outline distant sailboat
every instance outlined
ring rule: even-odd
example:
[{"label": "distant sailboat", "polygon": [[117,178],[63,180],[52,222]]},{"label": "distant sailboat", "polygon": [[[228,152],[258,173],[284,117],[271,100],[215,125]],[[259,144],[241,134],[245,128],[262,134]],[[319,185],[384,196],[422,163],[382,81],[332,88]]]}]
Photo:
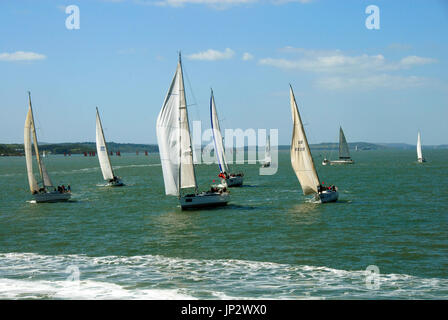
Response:
[{"label": "distant sailboat", "polygon": [[[70,191],[67,191],[58,187],[58,191],[54,187],[43,162],[40,156],[32,107],[30,92],[28,92],[29,98],[29,108],[26,119],[24,129],[24,146],[29,186],[34,199],[37,203],[46,202],[53,202],[66,201],[70,199],[71,195]],[[33,144],[41,181],[38,182],[35,177],[33,171],[33,167],[32,144]]]},{"label": "distant sailboat", "polygon": [[220,171],[219,177],[226,183],[228,187],[233,187],[242,186],[243,182],[243,178],[244,174],[240,173],[229,173],[228,165],[226,159],[223,143],[223,138],[220,130],[219,121],[216,108],[213,92],[211,89],[210,107],[211,121],[211,127],[213,131],[213,135],[215,148],[215,153],[217,158]]},{"label": "distant sailboat", "polygon": [[338,189],[334,186],[327,188],[322,186],[319,179],[313,160],[302,122],[292,88],[290,85],[290,100],[293,122],[293,131],[291,147],[290,151],[291,155],[291,161],[292,167],[301,185],[304,195],[314,195],[315,200],[320,200],[321,203],[334,202],[338,200]]},{"label": "distant sailboat", "polygon": [[[181,56],[179,55],[179,59],[176,71],[160,112],[158,116],[156,126],[159,151],[162,166],[165,189],[165,193],[168,195],[178,196],[180,204],[182,209],[205,207],[212,207],[226,205],[230,198],[229,194],[225,188],[220,189],[212,187],[210,191],[199,193],[197,186],[188,118],[188,114],[184,86]],[[183,195],[182,191],[186,189],[194,189],[194,193]]]},{"label": "distant sailboat", "polygon": [[417,147],[417,158],[419,163],[427,162],[426,161],[424,157],[423,159],[422,152],[421,137],[420,132],[418,132]]},{"label": "distant sailboat", "polygon": [[96,108],[96,146],[100,165],[104,180],[108,181],[107,182],[106,186],[124,186],[124,184],[120,178],[114,175],[114,174],[110,160],[109,154],[106,143],[103,130],[99,113],[98,108]]},{"label": "distant sailboat", "polygon": [[352,164],[355,162],[351,159],[349,149],[342,127],[340,127],[339,140],[339,160],[329,160],[325,158],[322,163],[322,165],[324,165],[331,164],[329,165],[338,164]]},{"label": "distant sailboat", "polygon": [[270,136],[268,135],[267,137],[265,149],[265,157],[264,162],[262,166],[263,168],[267,168],[270,167],[271,163],[270,143]]}]

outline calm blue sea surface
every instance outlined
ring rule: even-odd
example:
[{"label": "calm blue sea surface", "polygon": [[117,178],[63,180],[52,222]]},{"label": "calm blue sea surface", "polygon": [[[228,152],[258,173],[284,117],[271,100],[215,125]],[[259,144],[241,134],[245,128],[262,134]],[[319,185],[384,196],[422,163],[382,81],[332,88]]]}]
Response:
[{"label": "calm blue sea surface", "polygon": [[[276,299],[448,299],[448,150],[423,150],[428,163],[417,164],[415,151],[353,151],[354,166],[321,166],[322,153],[314,152],[318,173],[325,184],[335,183],[341,192],[338,203],[321,205],[310,202],[303,194],[291,166],[288,151],[280,151],[278,173],[272,176],[259,176],[259,164],[234,165],[233,169],[245,172],[245,187],[231,189],[231,205],[213,210],[181,211],[177,199],[164,194],[162,171],[157,153],[149,156],[129,154],[111,158],[116,174],[122,177],[127,186],[122,188],[104,188],[97,157],[70,156],[50,156],[44,159],[54,184],[71,184],[74,200],[67,203],[45,204],[30,203],[31,196],[29,192],[24,157],[0,157],[0,298],[173,299],[259,298]],[[216,165],[198,165],[196,169],[201,190],[208,188],[218,174]],[[368,275],[366,268],[373,265],[379,269],[379,274]]]}]

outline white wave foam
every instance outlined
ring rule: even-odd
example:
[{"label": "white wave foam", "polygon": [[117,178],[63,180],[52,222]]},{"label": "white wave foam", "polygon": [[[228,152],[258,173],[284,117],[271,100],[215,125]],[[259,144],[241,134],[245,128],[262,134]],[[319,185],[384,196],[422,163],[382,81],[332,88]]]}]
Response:
[{"label": "white wave foam", "polygon": [[156,299],[171,300],[177,300],[194,299],[194,297],[181,293],[180,290],[169,289],[165,290],[161,289],[129,289],[112,283],[93,281],[50,281],[42,280],[40,281],[30,280],[0,279],[0,298],[13,299],[86,299],[131,299],[135,300],[139,299],[152,300]]},{"label": "white wave foam", "polygon": [[[349,271],[322,267],[239,260],[204,260],[173,258],[155,255],[135,256],[130,257],[118,256],[91,257],[83,255],[65,255],[49,256],[30,253],[0,253],[0,298],[47,297],[57,298],[114,299],[152,299],[152,297],[167,299],[236,299],[319,299],[323,298],[394,299],[446,299],[448,295],[448,279],[440,278],[424,278],[402,274],[380,274],[380,290],[369,290],[366,285],[366,274],[364,270]],[[68,266],[76,266],[80,272],[80,286],[75,289],[64,281],[68,276],[65,272]]]}]

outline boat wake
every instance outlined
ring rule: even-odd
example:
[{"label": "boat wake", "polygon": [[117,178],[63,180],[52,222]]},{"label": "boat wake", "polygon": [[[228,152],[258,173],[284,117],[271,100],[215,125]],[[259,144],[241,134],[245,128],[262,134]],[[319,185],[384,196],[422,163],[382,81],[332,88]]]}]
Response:
[{"label": "boat wake", "polygon": [[30,253],[0,253],[0,299],[44,298],[67,299],[319,299],[323,298],[334,299],[448,299],[448,279],[438,278],[423,278],[402,274],[382,274],[378,276],[379,289],[368,288],[366,281],[368,275],[365,270],[348,271],[322,267],[239,260],[204,260],[173,258],[154,255],[134,256],[130,257],[118,256],[91,257],[83,255],[61,255],[53,256]]}]

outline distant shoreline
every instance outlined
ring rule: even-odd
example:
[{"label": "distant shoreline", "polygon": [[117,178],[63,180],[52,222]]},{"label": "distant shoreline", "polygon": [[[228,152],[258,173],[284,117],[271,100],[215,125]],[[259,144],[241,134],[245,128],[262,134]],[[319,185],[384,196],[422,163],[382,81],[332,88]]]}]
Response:
[{"label": "distant shoreline", "polygon": [[[81,154],[93,152],[96,152],[96,146],[94,142],[85,142],[81,143],[68,143],[40,144],[39,146],[40,152],[44,151],[49,154]],[[109,151],[115,154],[116,152],[125,153],[158,153],[158,146],[154,144],[117,143],[111,142],[108,146]],[[350,150],[355,150],[357,146],[359,151],[374,150],[399,149],[400,150],[414,150],[416,146],[403,143],[376,143],[354,142],[348,144]],[[0,156],[24,156],[23,144],[0,144]],[[320,150],[325,151],[338,150],[338,143],[321,143],[317,144],[311,144],[310,147],[313,150]],[[423,146],[424,149],[448,149],[448,145],[437,145],[429,146]],[[278,150],[287,150],[291,147],[288,145],[279,145]],[[245,147],[246,152],[249,147]],[[252,151],[255,147],[250,147]]]}]

